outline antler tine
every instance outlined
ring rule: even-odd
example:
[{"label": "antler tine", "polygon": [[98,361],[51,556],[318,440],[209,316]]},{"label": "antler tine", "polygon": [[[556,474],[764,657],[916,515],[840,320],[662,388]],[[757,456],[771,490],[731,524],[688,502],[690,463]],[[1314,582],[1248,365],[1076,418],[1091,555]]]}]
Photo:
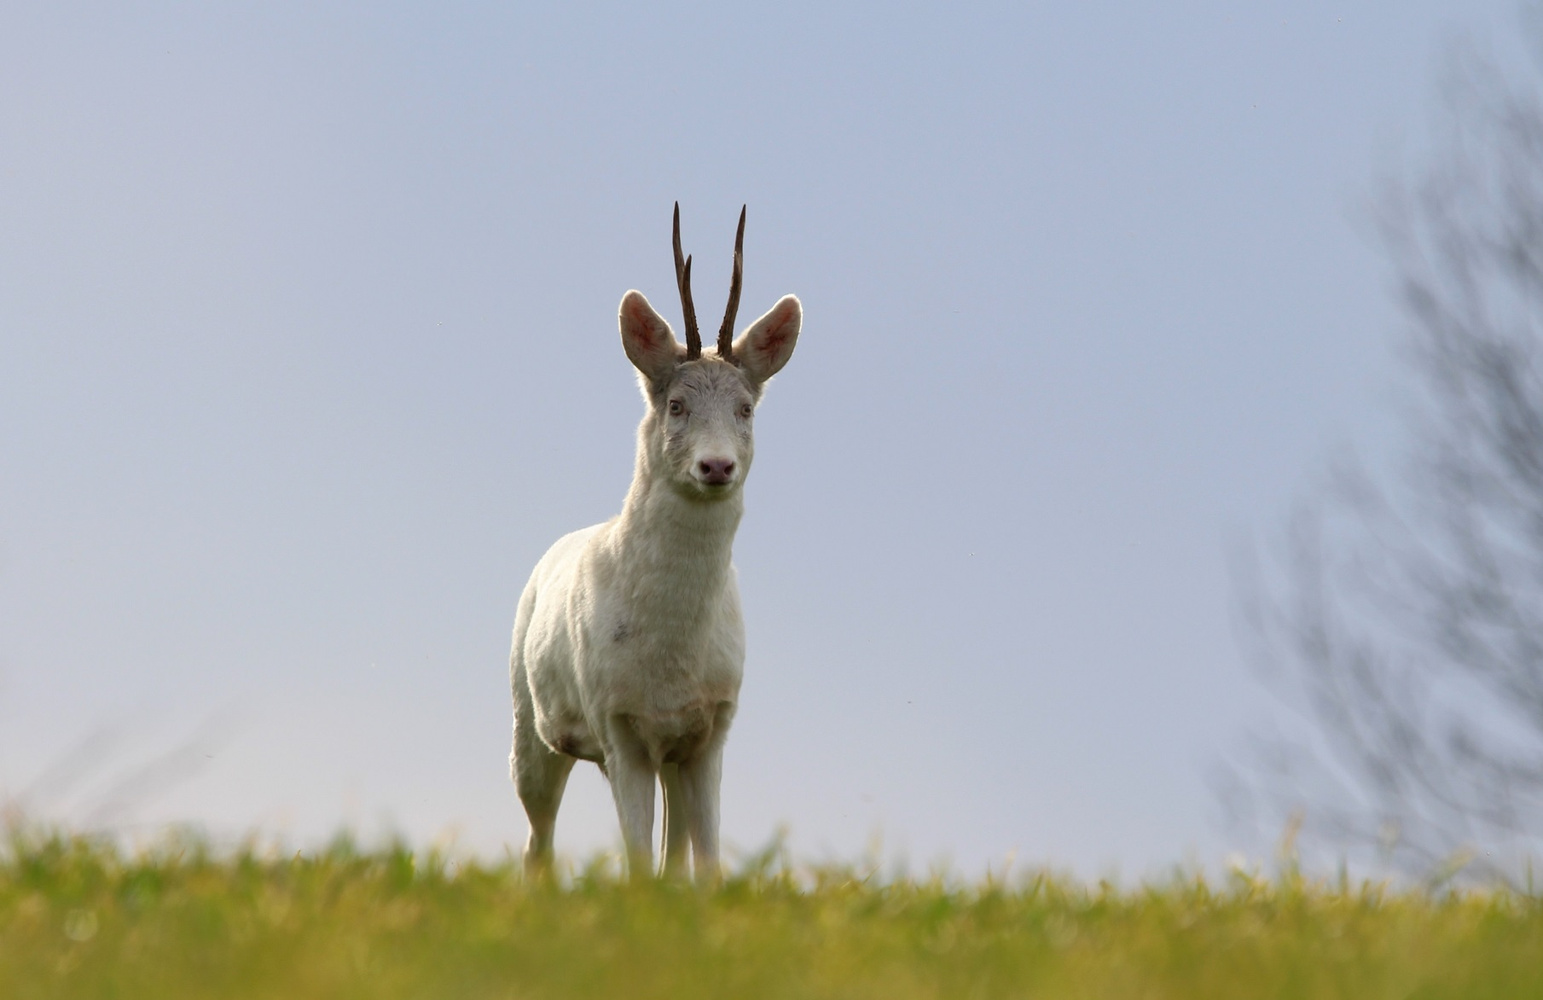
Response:
[{"label": "antler tine", "polygon": [[740,297],[742,284],[742,258],[743,240],[746,216],[746,209],[744,205],[739,219],[734,251],[731,287],[725,316],[719,332],[718,341],[718,355],[725,360],[732,360],[732,347],[733,329]]},{"label": "antler tine", "polygon": [[674,206],[673,229],[673,249],[678,289],[681,297],[687,347],[686,360],[694,360],[701,356],[701,341],[690,289],[690,256],[683,259],[680,235],[680,218],[678,200]]}]

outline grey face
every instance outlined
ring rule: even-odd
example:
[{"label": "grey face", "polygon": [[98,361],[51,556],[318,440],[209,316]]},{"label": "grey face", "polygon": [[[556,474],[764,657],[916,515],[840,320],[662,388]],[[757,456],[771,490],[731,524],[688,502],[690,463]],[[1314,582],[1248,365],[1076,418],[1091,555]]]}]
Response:
[{"label": "grey face", "polygon": [[736,365],[709,356],[679,365],[671,379],[650,397],[653,444],[668,471],[671,484],[680,492],[695,499],[716,500],[735,494],[744,480],[753,457],[753,416],[759,394],[756,387]]}]

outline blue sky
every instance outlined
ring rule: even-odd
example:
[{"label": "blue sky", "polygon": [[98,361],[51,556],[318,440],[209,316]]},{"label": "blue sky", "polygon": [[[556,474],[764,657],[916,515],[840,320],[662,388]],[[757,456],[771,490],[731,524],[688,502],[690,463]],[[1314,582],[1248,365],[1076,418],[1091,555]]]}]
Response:
[{"label": "blue sky", "polygon": [[[1246,670],[1231,632],[1229,546],[1271,532],[1337,441],[1386,449],[1394,362],[1388,271],[1365,219],[1385,177],[1419,169],[1444,55],[1462,38],[1508,62],[1521,22],[1514,3],[1088,3],[1007,5],[499,5],[489,4],[13,5],[0,12],[0,788],[43,816],[145,832],[174,819],[315,842],[345,824],[497,852],[524,839],[524,819],[507,778],[509,627],[524,578],[551,540],[620,509],[641,405],[615,330],[616,302],[635,286],[675,321],[668,218],[677,198],[704,317],[725,294],[735,215],[748,203],[743,319],[793,291],[807,310],[797,354],[767,392],[737,554],[751,643],[745,688],[725,767],[724,839],[753,850],[786,825],[797,854],[854,858],[880,832],[885,852],[977,870],[994,859],[1138,874],[1252,845],[1222,825],[1207,775],[1275,711]],[[598,772],[577,771],[559,825],[559,850],[580,856],[618,842],[614,813]]]}]

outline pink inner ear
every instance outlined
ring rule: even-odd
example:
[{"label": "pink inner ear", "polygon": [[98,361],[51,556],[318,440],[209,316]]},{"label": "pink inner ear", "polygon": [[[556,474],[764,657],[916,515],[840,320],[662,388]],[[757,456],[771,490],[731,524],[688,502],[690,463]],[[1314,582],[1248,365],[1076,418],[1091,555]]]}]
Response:
[{"label": "pink inner ear", "polygon": [[787,323],[767,332],[761,341],[760,348],[764,354],[775,356],[780,352],[781,348],[788,339]]},{"label": "pink inner ear", "polygon": [[774,357],[780,353],[783,345],[790,339],[791,331],[791,316],[783,316],[781,321],[763,331],[759,339],[757,346],[760,352],[768,356]]},{"label": "pink inner ear", "polygon": [[628,308],[629,334],[640,347],[646,350],[651,350],[657,346],[660,340],[658,332],[653,329],[652,324],[648,322],[647,315],[639,304],[631,303]]}]

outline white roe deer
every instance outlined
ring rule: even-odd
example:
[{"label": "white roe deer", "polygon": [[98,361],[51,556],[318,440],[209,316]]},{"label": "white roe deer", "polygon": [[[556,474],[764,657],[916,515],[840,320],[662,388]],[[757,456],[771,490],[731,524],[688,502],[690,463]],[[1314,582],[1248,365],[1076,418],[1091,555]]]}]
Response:
[{"label": "white roe deer", "polygon": [[686,346],[638,290],[627,291],[618,307],[622,347],[637,370],[647,409],[638,430],[634,477],[619,516],[560,538],[538,563],[518,603],[510,668],[514,713],[511,773],[530,825],[523,861],[529,874],[550,868],[556,814],[572,766],[580,759],[597,763],[610,781],[633,877],[651,874],[655,780],[664,788],[664,874],[685,872],[688,837],[699,880],[718,875],[719,791],[723,748],[737,705],[746,646],[731,547],[743,510],[742,488],[753,458],[752,419],[765,382],[789,361],[802,325],[801,302],[788,294],[735,339],[732,330],[741,289],[744,211],[739,218],[729,299],[715,354],[703,354],[690,288],[690,257],[682,260],[677,202],[673,238],[677,283],[684,315]]}]

